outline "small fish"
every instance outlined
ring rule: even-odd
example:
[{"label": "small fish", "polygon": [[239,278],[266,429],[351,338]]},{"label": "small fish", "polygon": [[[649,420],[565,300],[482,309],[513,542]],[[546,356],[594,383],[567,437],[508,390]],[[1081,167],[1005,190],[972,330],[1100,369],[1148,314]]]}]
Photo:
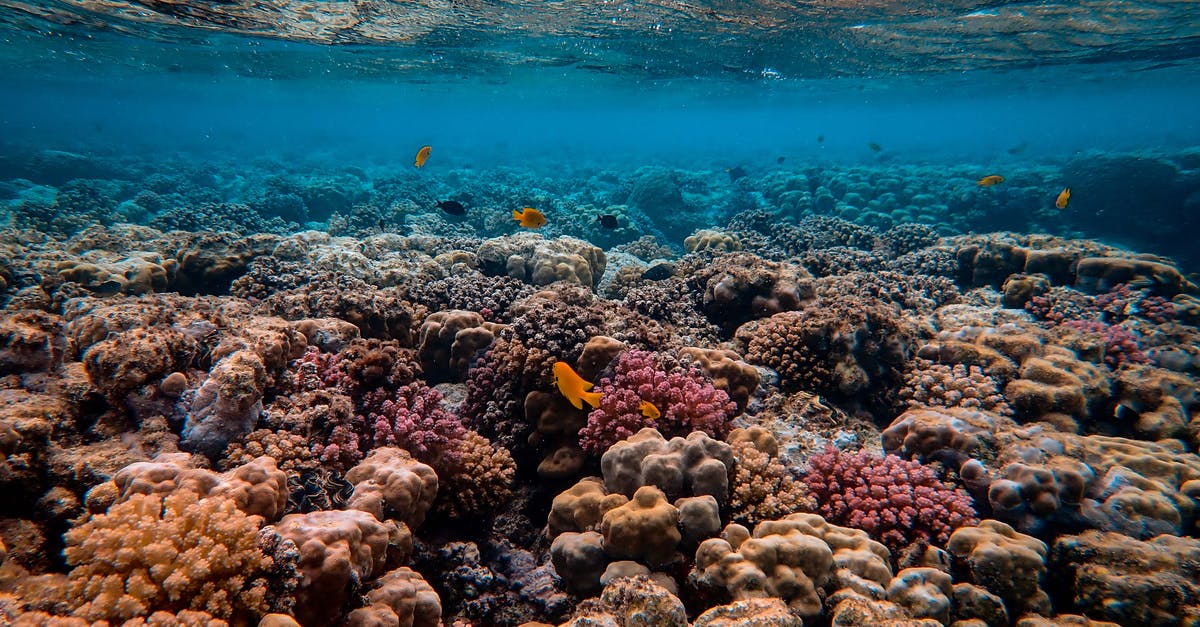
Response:
[{"label": "small fish", "polygon": [[821,144],[822,143],[823,143],[825,139],[823,135],[818,135],[816,139],[817,143]]},{"label": "small fish", "polygon": [[786,158],[785,156],[781,156],[777,157],[776,162],[778,164],[782,164],[785,162]]},{"label": "small fish", "polygon": [[998,175],[988,175],[977,181],[977,185],[984,187],[990,187],[1005,181],[1005,177]]},{"label": "small fish", "polygon": [[384,231],[386,226],[385,220],[383,218],[379,218],[377,222],[378,227],[380,231]]},{"label": "small fish", "polygon": [[664,280],[674,275],[674,269],[670,263],[660,263],[652,266],[642,273],[641,278],[645,280],[657,281]]},{"label": "small fish", "polygon": [[658,419],[661,415],[661,413],[657,407],[652,403],[642,399],[639,404],[639,410],[643,416],[651,420]]},{"label": "small fish", "polygon": [[597,222],[603,227],[607,229],[616,229],[618,226],[618,221],[616,216],[611,214],[604,214],[606,215],[601,215],[597,218]]},{"label": "small fish", "polygon": [[430,155],[432,146],[426,145],[420,148],[416,154],[414,162],[414,167],[420,168],[424,166]]},{"label": "small fish", "polygon": [[1007,153],[1011,155],[1019,155],[1023,153],[1028,146],[1028,142],[1022,142],[1015,146],[1011,147],[1007,149]]},{"label": "small fish", "polygon": [[460,216],[464,215],[466,211],[465,207],[460,202],[452,200],[440,201],[436,203],[437,207],[449,215]]},{"label": "small fish", "polygon": [[740,166],[736,166],[731,168],[726,168],[725,172],[726,171],[729,176],[731,182],[734,182],[741,178],[748,176],[746,170]]},{"label": "small fish", "polygon": [[871,142],[867,144],[869,149],[875,152],[881,152],[883,148],[879,143]]},{"label": "small fish", "polygon": [[594,384],[584,380],[565,362],[557,361],[552,366],[554,382],[563,396],[577,409],[582,409],[585,401],[594,408],[599,407],[602,396],[600,392],[590,392]]},{"label": "small fish", "polygon": [[540,228],[547,223],[545,216],[539,211],[530,207],[524,207],[521,211],[513,210],[512,213],[513,219],[517,221],[522,227],[534,229]]},{"label": "small fish", "polygon": [[1070,187],[1065,187],[1056,198],[1055,207],[1061,210],[1067,208],[1072,193]]}]

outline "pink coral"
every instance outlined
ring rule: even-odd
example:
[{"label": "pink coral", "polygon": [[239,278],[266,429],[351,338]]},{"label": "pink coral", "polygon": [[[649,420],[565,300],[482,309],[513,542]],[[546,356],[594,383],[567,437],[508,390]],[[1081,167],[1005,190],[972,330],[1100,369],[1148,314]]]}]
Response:
[{"label": "pink coral", "polygon": [[945,543],[956,528],[977,523],[972,499],[964,490],[944,486],[933,470],[916,462],[889,455],[881,457],[864,450],[849,454],[831,447],[811,458],[803,482],[819,504],[818,513],[831,523],[861,529],[880,541],[894,552],[916,541]]},{"label": "pink coral", "polygon": [[1099,321],[1083,320],[1073,320],[1062,323],[1063,325],[1083,332],[1097,334],[1103,337],[1105,344],[1105,363],[1115,369],[1126,363],[1138,364],[1143,363],[1149,363],[1149,359],[1138,344],[1138,339],[1127,327],[1120,325],[1110,325]]},{"label": "pink coral", "polygon": [[367,394],[363,403],[368,409],[367,422],[372,432],[372,447],[395,446],[406,449],[419,459],[423,460],[453,450],[452,445],[466,437],[467,429],[459,418],[441,408],[442,395],[437,391],[421,383],[409,383],[390,394],[381,389]]},{"label": "pink coral", "polygon": [[[693,431],[702,431],[714,437],[722,437],[729,429],[729,419],[736,413],[736,406],[725,392],[716,388],[699,370],[680,367],[668,372],[664,370],[657,355],[648,351],[630,350],[621,354],[615,362],[613,374],[600,380],[596,388],[602,395],[601,405],[590,413],[587,424],[580,432],[580,445],[589,452],[601,453],[613,444],[634,434],[644,427],[653,426],[666,436],[685,435]],[[639,406],[643,400],[653,404],[661,414],[657,419],[644,416]]]},{"label": "pink coral", "polygon": [[429,463],[434,458],[453,454],[456,444],[467,436],[467,429],[459,418],[441,407],[442,394],[424,384],[413,382],[390,391],[382,387],[363,395],[361,411],[351,419],[333,425],[326,439],[318,440],[312,448],[323,462],[347,466],[359,462],[365,453],[375,448],[391,446],[405,449],[422,461]]}]

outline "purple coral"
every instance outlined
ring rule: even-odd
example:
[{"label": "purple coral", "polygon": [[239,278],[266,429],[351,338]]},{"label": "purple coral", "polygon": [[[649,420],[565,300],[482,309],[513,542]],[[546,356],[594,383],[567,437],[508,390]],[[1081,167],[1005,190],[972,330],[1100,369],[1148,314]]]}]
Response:
[{"label": "purple coral", "polygon": [[[615,360],[613,374],[600,380],[596,388],[602,395],[600,406],[590,413],[587,424],[580,432],[580,444],[587,451],[598,454],[617,442],[630,436],[647,426],[653,426],[667,437],[702,431],[713,437],[721,438],[729,429],[728,421],[736,411],[736,406],[725,392],[716,388],[699,370],[679,367],[669,372],[663,369],[656,354],[639,350],[628,350]],[[643,415],[639,404],[644,400],[653,404],[662,415],[653,420]]]},{"label": "purple coral", "polygon": [[313,451],[323,462],[345,466],[353,465],[362,459],[366,451],[381,447],[392,446],[403,448],[425,463],[436,461],[453,462],[459,443],[467,437],[468,430],[459,418],[441,407],[442,395],[437,391],[423,384],[414,382],[392,390],[379,389],[364,394],[363,411],[349,421],[333,425],[327,440],[314,443]]},{"label": "purple coral", "polygon": [[964,490],[945,486],[933,470],[917,462],[890,455],[882,457],[864,450],[849,454],[831,447],[811,458],[803,482],[819,504],[818,513],[831,523],[864,530],[894,552],[916,541],[945,543],[956,528],[977,523],[972,499]]}]

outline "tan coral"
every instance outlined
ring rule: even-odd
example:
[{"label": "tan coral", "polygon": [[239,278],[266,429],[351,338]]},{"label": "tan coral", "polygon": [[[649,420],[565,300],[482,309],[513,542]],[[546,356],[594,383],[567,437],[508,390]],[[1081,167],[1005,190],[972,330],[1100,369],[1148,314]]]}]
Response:
[{"label": "tan coral", "polygon": [[738,525],[729,525],[721,538],[710,539],[700,545],[689,580],[702,587],[723,589],[735,600],[754,598],[777,597],[783,599],[794,612],[803,617],[818,616],[822,611],[823,591],[830,588],[862,590],[875,598],[882,598],[885,586],[891,577],[886,548],[868,538],[864,532],[830,525],[819,516],[808,514],[794,514],[777,521],[767,521],[757,526],[752,536]]},{"label": "tan coral", "polygon": [[723,503],[729,496],[729,472],[734,466],[732,449],[728,444],[711,438],[702,432],[693,432],[686,438],[676,437],[668,441],[656,430],[648,427],[614,445],[602,455],[601,466],[606,486],[610,492],[616,492],[632,497],[640,486],[654,486],[663,491],[670,499],[708,494]]},{"label": "tan coral", "polygon": [[694,622],[692,627],[803,627],[803,621],[793,614],[781,599],[773,598],[756,598],[742,600],[711,608],[698,616]]},{"label": "tan coral", "polygon": [[888,600],[905,608],[912,618],[932,618],[943,624],[949,624],[954,595],[953,584],[950,574],[934,568],[925,567],[905,568],[897,573],[888,586]]},{"label": "tan coral", "polygon": [[412,538],[407,528],[390,521],[383,523],[370,514],[358,510],[318,511],[305,514],[288,514],[275,526],[279,534],[295,543],[299,551],[298,569],[302,575],[296,594],[295,616],[303,624],[331,624],[338,615],[342,606],[355,591],[352,585],[364,582],[383,571],[388,564],[401,562],[412,552]]},{"label": "tan coral", "polygon": [[735,236],[725,232],[708,229],[700,229],[684,239],[684,248],[688,253],[703,252],[724,253],[742,250],[741,241]]},{"label": "tan coral", "polygon": [[597,531],[604,516],[609,511],[627,503],[629,499],[622,494],[616,493],[610,494],[605,490],[603,480],[597,477],[586,477],[567,490],[554,497],[548,518],[549,536],[553,538],[564,532]]},{"label": "tan coral", "polygon": [[565,532],[557,535],[551,544],[550,553],[552,563],[557,573],[565,582],[567,589],[582,595],[593,594],[601,589],[601,577],[610,561],[604,549],[604,537],[597,531]]},{"label": "tan coral", "polygon": [[983,520],[977,526],[960,528],[951,535],[947,548],[957,562],[963,564],[970,574],[973,582],[1002,598],[1010,614],[1018,615],[1028,611],[1049,616],[1051,600],[1041,586],[1046,570],[1047,545],[1036,538],[1014,531],[1012,527],[995,520]]},{"label": "tan coral", "polygon": [[248,514],[261,516],[269,522],[278,519],[286,509],[289,492],[286,474],[277,468],[272,457],[261,457],[223,473],[193,467],[191,455],[186,453],[171,453],[157,456],[153,461],[130,464],[116,473],[112,480],[117,489],[117,502],[127,500],[136,494],[153,495],[165,495],[185,491],[194,493],[201,497],[222,496],[229,497],[239,509]]},{"label": "tan coral", "polygon": [[382,625],[403,625],[409,627],[440,627],[442,610],[440,598],[431,586],[416,572],[406,567],[402,567],[385,574],[373,583],[366,595],[367,606],[350,611],[345,622],[346,627],[374,627]]},{"label": "tan coral", "polygon": [[1120,534],[1089,531],[1075,536],[1063,536],[1055,541],[1052,560],[1056,573],[1061,573],[1073,594],[1074,609],[1093,617],[1123,625],[1182,625],[1200,618],[1200,540],[1164,534],[1148,541],[1140,541]]},{"label": "tan coral", "polygon": [[563,627],[590,627],[601,625],[620,627],[639,627],[652,625],[656,627],[688,627],[685,607],[682,602],[669,591],[645,576],[629,578],[620,578],[605,587],[599,598],[586,601],[580,604],[573,616]]},{"label": "tan coral", "polygon": [[262,519],[241,513],[230,499],[219,497],[201,499],[191,491],[181,491],[165,496],[137,494],[65,533],[64,555],[73,568],[69,576],[68,597],[75,606],[74,615],[93,620],[123,620],[149,615],[156,610],[202,610],[222,619],[243,619],[264,614],[269,606],[267,577],[274,562],[259,549],[256,539]]},{"label": "tan coral", "polygon": [[679,510],[669,503],[661,490],[651,486],[641,486],[634,495],[631,501],[607,512],[602,519],[600,530],[604,537],[606,553],[617,559],[640,560],[651,566],[664,564],[671,560],[682,537],[677,527],[679,520]]},{"label": "tan coral", "polygon": [[418,344],[417,355],[424,371],[431,381],[461,381],[465,376],[471,361],[477,352],[487,347],[493,341],[498,325],[486,322],[481,315],[475,312],[458,310],[447,310],[430,314],[423,322],[418,332]]},{"label": "tan coral", "polygon": [[438,477],[432,468],[415,460],[406,450],[392,447],[372,449],[371,454],[345,473],[344,479],[355,487],[346,504],[346,509],[358,509],[370,513],[380,520],[395,519],[403,522],[413,529],[421,525],[433,503],[438,491]]}]

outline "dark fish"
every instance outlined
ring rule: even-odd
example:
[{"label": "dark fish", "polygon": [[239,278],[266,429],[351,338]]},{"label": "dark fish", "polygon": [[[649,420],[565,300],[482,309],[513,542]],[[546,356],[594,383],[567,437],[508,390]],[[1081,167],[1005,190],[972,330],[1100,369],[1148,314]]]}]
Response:
[{"label": "dark fish", "polygon": [[437,207],[446,213],[451,215],[460,216],[465,214],[466,210],[464,206],[460,202],[452,200],[442,201],[437,202]]},{"label": "dark fish", "polygon": [[603,215],[600,215],[597,220],[603,228],[614,229],[618,227],[618,221],[616,216],[611,214],[607,214]]},{"label": "dark fish", "polygon": [[777,157],[776,162],[778,164],[783,164],[786,159],[786,157],[784,156],[781,156]]},{"label": "dark fish", "polygon": [[875,152],[879,152],[882,151],[882,147],[879,143],[871,142],[867,144],[869,149]]},{"label": "dark fish", "polygon": [[1007,149],[1007,153],[1011,155],[1019,155],[1025,152],[1025,151],[1028,146],[1028,142],[1022,142]]},{"label": "dark fish", "polygon": [[824,137],[823,135],[818,135],[816,139],[817,143],[823,143],[825,138]]},{"label": "dark fish", "polygon": [[741,166],[736,166],[732,168],[727,168],[726,171],[728,173],[731,182],[737,181],[738,179],[743,178],[747,176],[747,172]]},{"label": "dark fish", "polygon": [[384,231],[386,226],[385,220],[383,218],[379,218],[377,224],[380,231]]},{"label": "dark fish", "polygon": [[649,268],[643,273],[641,278],[646,280],[657,281],[664,280],[674,275],[674,269],[672,265],[668,263],[659,263]]}]

